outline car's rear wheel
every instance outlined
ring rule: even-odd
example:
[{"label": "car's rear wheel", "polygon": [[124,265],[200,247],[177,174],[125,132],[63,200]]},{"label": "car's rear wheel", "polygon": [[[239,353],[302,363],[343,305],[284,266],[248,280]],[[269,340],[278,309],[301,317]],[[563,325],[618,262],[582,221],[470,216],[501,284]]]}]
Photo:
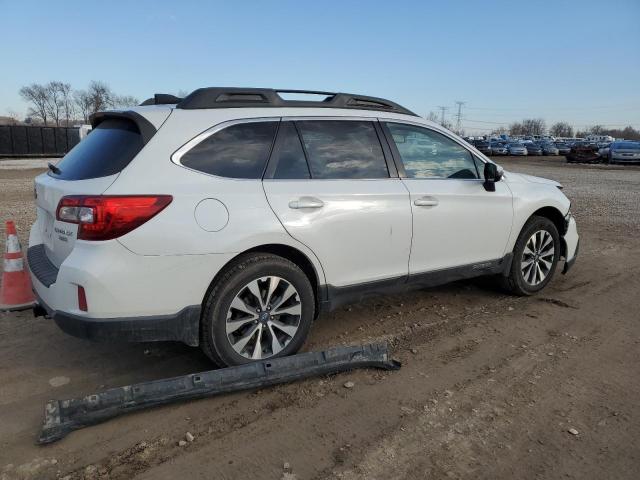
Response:
[{"label": "car's rear wheel", "polygon": [[503,286],[516,295],[531,295],[543,289],[553,277],[560,257],[560,240],[558,231],[554,223],[546,217],[533,216],[524,226],[514,248],[514,255],[508,277],[503,277]]},{"label": "car's rear wheel", "polygon": [[315,299],[311,283],[303,271],[291,261],[276,255],[265,253],[253,253],[240,258],[225,270],[207,295],[201,323],[201,349],[219,366],[229,366],[289,355],[296,352],[303,344],[309,332],[315,311]]}]

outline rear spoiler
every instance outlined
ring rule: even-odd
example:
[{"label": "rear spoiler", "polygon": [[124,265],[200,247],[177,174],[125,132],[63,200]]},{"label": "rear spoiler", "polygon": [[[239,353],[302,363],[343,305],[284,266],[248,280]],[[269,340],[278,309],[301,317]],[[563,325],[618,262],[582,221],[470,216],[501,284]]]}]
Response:
[{"label": "rear spoiler", "polygon": [[106,111],[104,112],[96,112],[89,117],[92,128],[96,128],[99,124],[108,119],[126,119],[135,123],[141,134],[145,146],[155,134],[157,130],[151,122],[137,112],[131,111]]}]

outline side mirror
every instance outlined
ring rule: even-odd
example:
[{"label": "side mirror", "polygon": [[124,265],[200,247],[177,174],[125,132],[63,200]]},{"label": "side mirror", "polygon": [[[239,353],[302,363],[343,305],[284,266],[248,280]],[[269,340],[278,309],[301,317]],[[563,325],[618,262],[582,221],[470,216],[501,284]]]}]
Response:
[{"label": "side mirror", "polygon": [[486,191],[490,191],[491,192],[495,191],[495,182],[500,181],[501,177],[502,179],[503,170],[493,163],[487,162],[484,166],[484,175],[485,181],[483,185]]}]

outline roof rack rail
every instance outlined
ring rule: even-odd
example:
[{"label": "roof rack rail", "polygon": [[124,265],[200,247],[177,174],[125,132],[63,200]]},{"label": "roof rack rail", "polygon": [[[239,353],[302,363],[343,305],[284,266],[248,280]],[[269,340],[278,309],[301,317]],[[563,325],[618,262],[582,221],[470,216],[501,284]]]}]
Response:
[{"label": "roof rack rail", "polygon": [[179,103],[184,99],[170,94],[165,94],[157,93],[151,98],[147,99],[140,104],[140,106],[154,105],[175,104]]},{"label": "roof rack rail", "polygon": [[[196,109],[269,107],[345,108],[354,109],[383,111],[417,116],[415,113],[391,101],[380,98],[354,94],[305,90],[254,88],[238,88],[210,87],[197,89],[180,101],[176,107],[180,109]],[[285,100],[280,93],[289,94],[320,95],[327,97],[320,101],[298,100]]]}]

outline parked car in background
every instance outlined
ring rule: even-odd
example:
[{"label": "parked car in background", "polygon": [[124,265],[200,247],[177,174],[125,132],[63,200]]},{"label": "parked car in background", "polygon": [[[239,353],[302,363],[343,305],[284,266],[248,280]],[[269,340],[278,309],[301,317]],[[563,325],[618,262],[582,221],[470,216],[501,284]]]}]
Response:
[{"label": "parked car in background", "polygon": [[486,155],[491,155],[492,153],[491,146],[489,142],[484,140],[478,140],[474,141],[474,146],[482,153]]},{"label": "parked car in background", "polygon": [[561,155],[565,155],[569,153],[570,153],[571,147],[571,146],[566,143],[562,142],[556,142],[555,145],[558,150],[558,154]]},{"label": "parked car in background", "polygon": [[520,156],[524,156],[528,155],[528,153],[527,149],[523,144],[519,143],[509,143],[507,147],[509,156],[510,155]]},{"label": "parked car in background", "polygon": [[528,153],[528,155],[533,155],[538,156],[543,155],[543,151],[541,146],[538,144],[532,142],[525,145]]},{"label": "parked car in background", "polygon": [[640,162],[640,142],[628,141],[617,141],[612,143],[608,149],[608,159],[609,163],[625,163]]},{"label": "parked car in background", "polygon": [[558,155],[559,151],[555,144],[550,142],[548,142],[542,144],[542,148],[544,156],[545,155]]},{"label": "parked car in background", "polygon": [[505,143],[501,142],[491,142],[490,146],[492,155],[507,155],[508,151],[508,150]]},{"label": "parked car in background", "polygon": [[379,293],[423,287],[484,275],[496,275],[507,289],[517,295],[531,295],[541,291],[561,267],[564,274],[576,260],[579,239],[569,200],[556,181],[505,171],[449,131],[388,100],[344,93],[323,94],[317,101],[285,100],[273,89],[202,88],[183,98],[160,94],[129,110],[99,112],[91,116],[93,131],[50,170],[35,178],[36,221],[31,230],[27,258],[39,315],[49,315],[66,333],[95,340],[178,341],[201,347],[207,356],[222,367],[293,354],[302,346],[318,313]]},{"label": "parked car in background", "polygon": [[598,152],[598,147],[596,143],[586,142],[575,142],[572,146],[569,154],[565,155],[567,163],[601,163],[601,158]]},{"label": "parked car in background", "polygon": [[611,144],[604,144],[598,143],[598,152],[601,158],[606,159],[608,159],[609,155],[610,149]]}]

